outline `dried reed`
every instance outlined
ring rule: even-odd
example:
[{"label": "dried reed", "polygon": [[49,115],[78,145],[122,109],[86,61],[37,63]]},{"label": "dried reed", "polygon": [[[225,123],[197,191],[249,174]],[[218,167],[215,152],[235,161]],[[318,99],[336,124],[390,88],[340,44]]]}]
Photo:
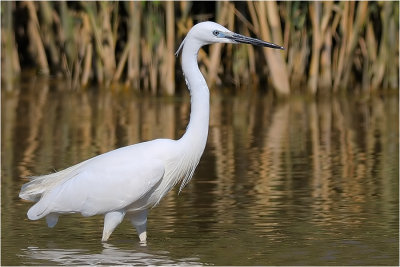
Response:
[{"label": "dried reed", "polygon": [[[269,49],[260,49],[246,46],[216,45],[199,52],[200,66],[211,86],[227,83],[242,88],[273,88],[276,95],[283,96],[302,91],[312,95],[356,90],[368,94],[388,88],[398,88],[399,72],[398,60],[399,48],[398,4],[394,2],[283,2],[270,1],[264,2],[216,2],[212,14],[206,13],[211,3],[173,2],[32,2],[21,2],[2,2],[2,48],[4,53],[2,57],[3,81],[11,81],[20,74],[20,64],[24,70],[29,64],[35,66],[40,74],[60,74],[70,79],[72,87],[80,87],[95,82],[108,86],[113,83],[122,83],[134,90],[156,94],[172,95],[176,93],[175,75],[176,59],[173,54],[183,37],[193,24],[203,19],[212,19],[236,31],[284,45],[287,50],[283,52]],[[16,12],[27,14],[27,19],[19,23],[14,17]]]}]

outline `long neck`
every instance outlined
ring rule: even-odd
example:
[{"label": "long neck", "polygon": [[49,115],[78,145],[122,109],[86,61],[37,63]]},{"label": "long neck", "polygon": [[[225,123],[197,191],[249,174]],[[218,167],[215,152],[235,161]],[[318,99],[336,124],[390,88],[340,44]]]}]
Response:
[{"label": "long neck", "polygon": [[189,46],[188,42],[183,48],[182,53],[182,67],[185,77],[187,85],[191,95],[191,107],[190,120],[185,133],[179,141],[189,144],[187,147],[197,150],[198,156],[200,157],[205,147],[207,139],[209,123],[209,91],[205,80],[198,66],[197,57],[200,46],[192,43]]},{"label": "long neck", "polygon": [[[172,164],[167,170],[166,177],[161,183],[158,190],[160,193],[155,195],[155,203],[158,203],[161,199],[177,182],[182,181],[180,191],[189,182],[204,150],[207,140],[209,121],[209,91],[205,80],[199,69],[197,61],[197,55],[201,45],[197,44],[195,40],[187,41],[182,49],[182,67],[187,85],[191,95],[191,107],[190,120],[185,133],[177,142],[177,150],[179,151],[180,159]],[[186,38],[191,38],[187,36]]]}]

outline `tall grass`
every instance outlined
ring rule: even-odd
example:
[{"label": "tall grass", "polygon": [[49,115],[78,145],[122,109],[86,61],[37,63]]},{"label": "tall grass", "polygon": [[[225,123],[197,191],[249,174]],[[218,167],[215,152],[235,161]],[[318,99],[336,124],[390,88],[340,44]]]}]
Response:
[{"label": "tall grass", "polygon": [[15,3],[10,2],[6,2],[2,4],[1,8],[2,16],[2,25],[1,32],[2,36],[1,41],[2,55],[1,59],[2,65],[2,81],[6,79],[7,90],[12,90],[12,84],[15,79],[20,73],[20,66],[15,43],[13,21],[12,23],[13,15],[12,13]]},{"label": "tall grass", "polygon": [[[25,2],[2,2],[2,81],[10,85],[21,70],[32,66],[42,75],[60,75],[68,78],[73,88],[86,87],[90,82],[104,85],[123,84],[136,91],[172,95],[176,93],[176,78],[181,80],[181,72],[176,70],[176,59],[173,54],[184,36],[193,24],[203,20],[214,20],[234,31],[284,45],[285,51],[257,48],[249,46],[215,45],[200,51],[199,58],[202,70],[211,86],[227,85],[242,89],[257,88],[262,90],[273,89],[275,94],[283,96],[299,92],[305,92],[311,95],[354,91],[369,94],[389,88],[397,88],[399,79],[398,57],[399,53],[399,5],[395,2],[280,2],[274,1],[220,2],[202,3],[181,1],[175,2]],[[16,16],[26,15],[25,20],[18,20]]]}]

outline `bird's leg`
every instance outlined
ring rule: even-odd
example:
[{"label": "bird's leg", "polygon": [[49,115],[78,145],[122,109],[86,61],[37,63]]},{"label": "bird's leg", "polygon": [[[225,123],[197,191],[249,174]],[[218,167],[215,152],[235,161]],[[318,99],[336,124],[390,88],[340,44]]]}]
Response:
[{"label": "bird's leg", "polygon": [[58,214],[52,213],[51,213],[46,216],[46,221],[49,228],[52,228],[57,224],[58,220]]},{"label": "bird's leg", "polygon": [[147,236],[146,230],[147,216],[147,210],[141,210],[143,211],[136,212],[130,215],[130,220],[132,224],[136,229],[139,236],[140,242],[146,242]]},{"label": "bird's leg", "polygon": [[114,230],[122,221],[124,217],[125,213],[125,211],[113,211],[105,214],[104,223],[104,227],[103,231],[102,242],[103,242],[107,241],[111,234]]}]

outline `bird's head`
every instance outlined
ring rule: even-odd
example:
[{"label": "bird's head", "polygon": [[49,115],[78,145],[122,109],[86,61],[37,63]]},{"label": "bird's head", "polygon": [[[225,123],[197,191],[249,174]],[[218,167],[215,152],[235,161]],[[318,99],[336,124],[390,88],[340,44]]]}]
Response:
[{"label": "bird's head", "polygon": [[186,39],[190,38],[197,41],[201,46],[216,43],[235,43],[233,44],[241,43],[252,44],[252,45],[268,47],[278,49],[284,49],[283,47],[275,44],[263,41],[258,39],[245,36],[235,33],[231,31],[219,24],[214,22],[206,21],[194,25],[188,33],[186,37],[182,42],[176,53],[178,55],[184,44]]}]

